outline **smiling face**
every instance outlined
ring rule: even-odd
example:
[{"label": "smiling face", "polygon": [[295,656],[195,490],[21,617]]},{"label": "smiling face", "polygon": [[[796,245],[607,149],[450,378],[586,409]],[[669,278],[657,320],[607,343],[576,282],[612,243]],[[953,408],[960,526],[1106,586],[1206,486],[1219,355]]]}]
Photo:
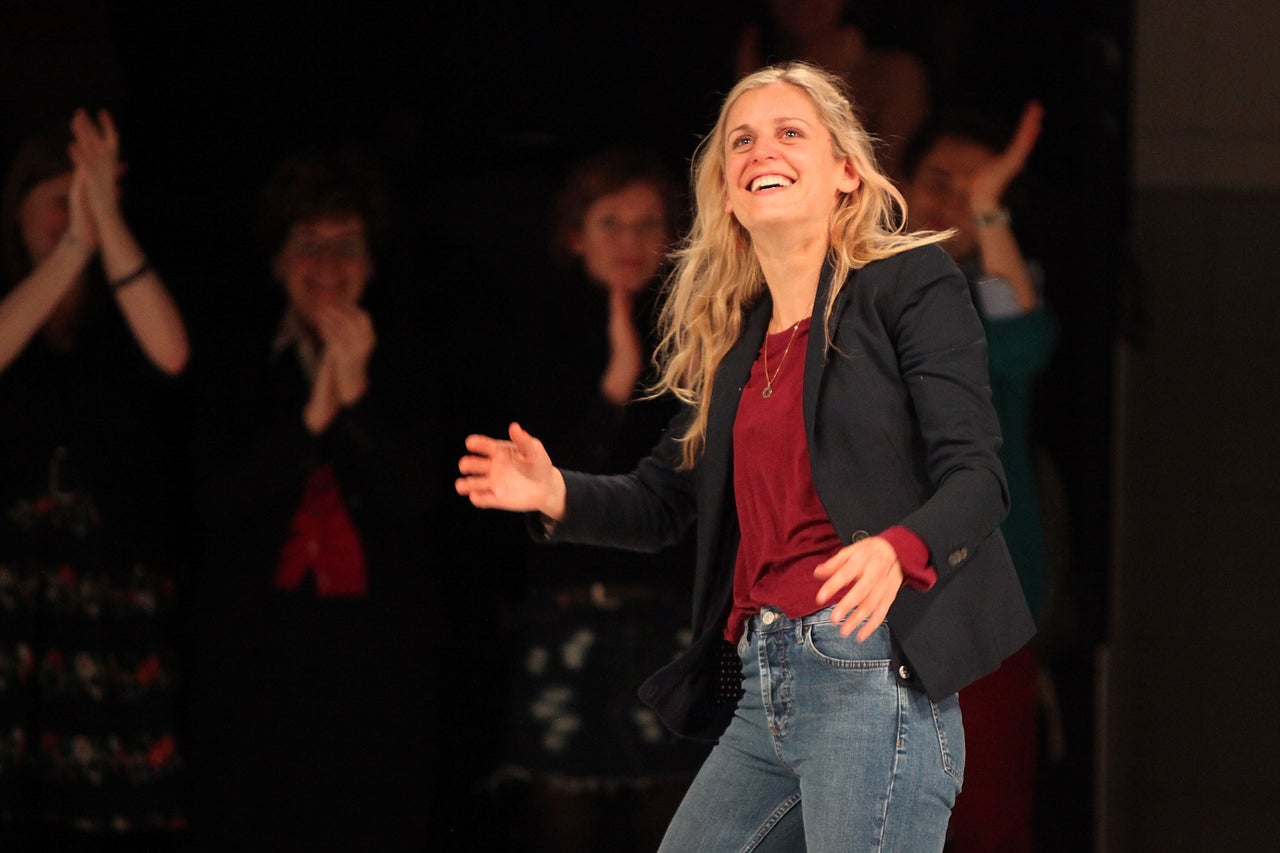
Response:
[{"label": "smiling face", "polygon": [[274,272],[283,284],[291,308],[303,323],[311,329],[317,327],[317,310],[324,304],[357,304],[373,274],[373,266],[362,220],[356,215],[345,217],[327,217],[293,224],[273,263]]},{"label": "smiling face", "polygon": [[732,104],[725,121],[725,207],[755,239],[779,232],[814,236],[827,234],[831,213],[840,195],[853,192],[861,183],[849,160],[836,157],[830,134],[809,96],[797,86],[779,82],[745,92]]},{"label": "smiling face", "polygon": [[657,274],[670,236],[667,225],[665,205],[659,191],[648,183],[633,183],[613,193],[600,197],[587,208],[581,227],[571,235],[570,251],[582,260],[584,270],[593,281],[610,289],[621,289],[634,293],[644,290]]}]

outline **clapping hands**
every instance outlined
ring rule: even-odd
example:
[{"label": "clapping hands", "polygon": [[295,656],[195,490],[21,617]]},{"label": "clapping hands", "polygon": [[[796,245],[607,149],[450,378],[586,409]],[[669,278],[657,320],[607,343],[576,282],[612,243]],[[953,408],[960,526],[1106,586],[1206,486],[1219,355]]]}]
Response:
[{"label": "clapping hands", "polygon": [[125,170],[119,159],[119,134],[108,110],[98,110],[96,121],[83,107],[75,111],[70,123],[73,138],[68,147],[68,155],[74,167],[70,204],[70,233],[73,238],[90,248],[98,248],[102,225],[107,218],[119,215],[119,179]]}]

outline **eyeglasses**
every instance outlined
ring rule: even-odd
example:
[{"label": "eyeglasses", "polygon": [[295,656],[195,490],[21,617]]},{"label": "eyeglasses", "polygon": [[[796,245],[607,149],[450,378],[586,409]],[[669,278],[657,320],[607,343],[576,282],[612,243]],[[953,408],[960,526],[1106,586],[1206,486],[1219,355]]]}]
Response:
[{"label": "eyeglasses", "polygon": [[306,236],[290,238],[285,245],[286,252],[297,257],[314,260],[327,256],[337,261],[353,261],[365,258],[368,253],[368,244],[364,237],[359,235],[353,235],[334,238],[322,239]]},{"label": "eyeglasses", "polygon": [[584,224],[586,228],[593,229],[610,238],[617,238],[629,234],[633,234],[641,239],[657,241],[665,241],[667,234],[667,227],[663,220],[655,218],[645,218],[635,221],[624,221],[615,217],[607,216],[601,219],[591,220]]}]

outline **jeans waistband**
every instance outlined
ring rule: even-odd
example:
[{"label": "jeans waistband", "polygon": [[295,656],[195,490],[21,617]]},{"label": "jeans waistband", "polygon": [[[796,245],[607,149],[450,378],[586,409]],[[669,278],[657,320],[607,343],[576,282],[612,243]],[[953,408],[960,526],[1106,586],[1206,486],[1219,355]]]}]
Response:
[{"label": "jeans waistband", "polygon": [[745,620],[744,636],[748,637],[757,634],[782,632],[809,625],[829,622],[834,605],[832,605],[799,618],[788,617],[778,608],[766,606]]}]

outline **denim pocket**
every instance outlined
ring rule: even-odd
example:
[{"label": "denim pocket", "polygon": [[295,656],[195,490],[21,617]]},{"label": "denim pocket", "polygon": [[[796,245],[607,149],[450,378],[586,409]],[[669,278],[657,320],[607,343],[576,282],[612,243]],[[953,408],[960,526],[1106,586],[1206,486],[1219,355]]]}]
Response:
[{"label": "denim pocket", "polygon": [[943,769],[959,786],[963,785],[965,754],[965,743],[957,694],[953,694],[938,702],[930,701],[920,690],[921,696],[918,701],[927,701],[935,726]]},{"label": "denim pocket", "polygon": [[826,621],[809,623],[804,626],[805,647],[811,657],[833,668],[852,670],[887,670],[890,665],[890,648],[888,628],[883,624],[868,638],[860,643],[851,635],[847,637],[840,635],[840,626]]}]

